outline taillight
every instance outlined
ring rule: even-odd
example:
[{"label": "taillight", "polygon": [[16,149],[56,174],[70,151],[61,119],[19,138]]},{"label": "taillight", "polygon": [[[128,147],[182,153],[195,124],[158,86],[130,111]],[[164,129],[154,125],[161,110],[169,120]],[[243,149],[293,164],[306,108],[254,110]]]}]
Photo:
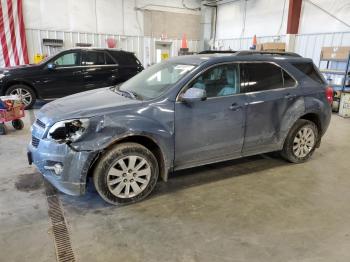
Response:
[{"label": "taillight", "polygon": [[334,92],[332,87],[327,87],[325,91],[325,93],[327,100],[329,104],[332,104],[333,100],[333,94]]}]

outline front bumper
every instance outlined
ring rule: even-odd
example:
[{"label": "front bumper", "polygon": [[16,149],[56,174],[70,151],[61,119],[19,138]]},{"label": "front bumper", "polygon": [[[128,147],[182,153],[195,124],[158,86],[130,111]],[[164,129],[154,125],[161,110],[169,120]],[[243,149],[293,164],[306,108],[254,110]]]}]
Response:
[{"label": "front bumper", "polygon": [[[50,140],[42,139],[44,132],[38,132],[37,127],[33,126],[32,139],[28,147],[28,158],[29,162],[32,161],[42,175],[55,187],[62,192],[71,195],[81,195],[85,193],[86,187],[86,177],[90,167],[98,152],[86,151],[76,151],[66,144],[59,144]],[[60,164],[63,168],[61,173],[57,174],[52,168],[55,164]]]}]

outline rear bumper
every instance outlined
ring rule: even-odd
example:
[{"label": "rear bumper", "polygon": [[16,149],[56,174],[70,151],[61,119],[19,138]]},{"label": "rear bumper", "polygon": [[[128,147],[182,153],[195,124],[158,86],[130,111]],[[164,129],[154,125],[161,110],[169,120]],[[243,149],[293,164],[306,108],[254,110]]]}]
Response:
[{"label": "rear bumper", "polygon": [[[33,146],[31,142],[28,147],[28,160],[33,162],[32,163],[36,166],[39,171],[45,178],[48,181],[56,188],[63,193],[70,195],[83,195],[86,190],[86,177],[91,164],[97,153],[88,151],[79,152],[72,149],[66,144],[60,144],[46,140],[40,140],[38,146]],[[63,167],[59,174],[55,172],[53,168],[57,163]]]}]

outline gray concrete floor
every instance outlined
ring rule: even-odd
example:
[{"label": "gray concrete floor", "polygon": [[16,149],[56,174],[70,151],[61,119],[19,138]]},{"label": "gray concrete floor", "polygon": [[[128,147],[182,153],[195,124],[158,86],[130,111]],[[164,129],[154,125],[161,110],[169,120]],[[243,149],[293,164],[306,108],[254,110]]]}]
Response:
[{"label": "gray concrete floor", "polygon": [[[329,129],[320,147],[308,163],[297,165],[290,164],[271,154],[253,157],[197,168],[175,173],[167,184],[159,183],[151,197],[140,203],[119,208],[107,205],[99,197],[92,186],[84,197],[60,196],[70,231],[73,249],[78,261],[270,261],[350,261],[350,119],[344,119],[334,115]],[[55,251],[47,210],[47,206],[43,183],[35,168],[27,165],[26,158],[26,146],[30,138],[30,122],[33,117],[33,111],[29,111],[25,120],[25,130],[15,131],[9,128],[9,134],[0,138],[0,261],[55,261]]]}]

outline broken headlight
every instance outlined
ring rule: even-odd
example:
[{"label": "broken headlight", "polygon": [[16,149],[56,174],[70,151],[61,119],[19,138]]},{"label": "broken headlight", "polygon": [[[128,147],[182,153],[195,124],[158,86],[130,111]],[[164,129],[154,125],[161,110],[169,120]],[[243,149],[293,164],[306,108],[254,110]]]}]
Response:
[{"label": "broken headlight", "polygon": [[86,131],[89,125],[89,120],[87,119],[74,119],[72,120],[66,120],[55,123],[49,130],[48,134],[48,138],[59,142],[74,142],[81,138]]}]

